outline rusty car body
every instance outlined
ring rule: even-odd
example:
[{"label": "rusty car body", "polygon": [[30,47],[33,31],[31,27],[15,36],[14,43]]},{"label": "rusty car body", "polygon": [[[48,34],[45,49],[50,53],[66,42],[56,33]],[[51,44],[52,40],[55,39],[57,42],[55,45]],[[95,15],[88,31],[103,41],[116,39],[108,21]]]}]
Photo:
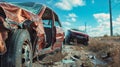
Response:
[{"label": "rusty car body", "polygon": [[88,45],[89,37],[90,36],[84,33],[84,32],[77,29],[71,29],[67,31],[67,36],[66,34],[65,40],[67,44],[71,44],[71,42],[79,44]]},{"label": "rusty car body", "polygon": [[63,44],[64,36],[64,32],[63,32],[61,24],[57,15],[53,10],[44,5],[32,2],[18,3],[11,3],[1,2],[0,5],[0,53],[2,58],[1,59],[2,61],[0,62],[7,62],[4,65],[3,63],[3,67],[7,67],[6,64],[10,64],[9,67],[11,64],[11,67],[16,67],[26,66],[31,67],[32,61],[35,58],[43,54],[46,54],[57,50],[61,50],[62,44]]}]

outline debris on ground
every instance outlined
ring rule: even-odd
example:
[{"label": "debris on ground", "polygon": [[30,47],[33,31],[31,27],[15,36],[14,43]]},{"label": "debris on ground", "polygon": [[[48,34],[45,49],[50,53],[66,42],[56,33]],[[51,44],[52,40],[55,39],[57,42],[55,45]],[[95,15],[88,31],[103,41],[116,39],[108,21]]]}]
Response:
[{"label": "debris on ground", "polygon": [[51,65],[46,65],[49,67],[49,66],[54,67],[119,67],[120,61],[120,42],[118,42],[118,40],[120,41],[120,38],[115,38],[117,37],[113,38],[111,37],[109,38],[91,38],[88,46],[81,45],[77,46],[79,45],[64,45],[62,52],[60,52],[52,56],[52,55],[47,56],[49,57],[44,58],[44,61],[51,62],[49,61],[55,62]]}]

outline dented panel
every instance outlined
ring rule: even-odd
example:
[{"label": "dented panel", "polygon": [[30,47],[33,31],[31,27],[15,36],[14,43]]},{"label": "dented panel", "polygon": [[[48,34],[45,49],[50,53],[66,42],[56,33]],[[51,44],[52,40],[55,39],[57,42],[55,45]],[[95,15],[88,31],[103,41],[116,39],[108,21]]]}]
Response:
[{"label": "dented panel", "polygon": [[5,53],[7,49],[6,48],[5,40],[6,40],[8,36],[7,31],[4,27],[3,24],[4,26],[4,21],[3,17],[0,17],[0,55]]},{"label": "dented panel", "polygon": [[[35,55],[33,55],[34,57],[38,55],[36,54],[40,54],[41,50],[42,51],[45,53],[43,54],[53,51],[58,48],[62,48],[61,47],[63,43],[62,43],[64,39],[64,33],[62,29],[61,25],[59,21],[59,19],[56,13],[49,8],[43,5],[32,3],[18,3],[16,4],[8,3],[2,2],[4,3],[0,3],[0,7],[2,8],[5,14],[5,17],[1,17],[4,15],[0,15],[0,17],[5,18],[3,19],[5,20],[1,19],[1,24],[4,26],[0,26],[0,30],[4,30],[1,32],[0,33],[0,52],[4,53],[6,50],[5,40],[8,38],[4,36],[8,36],[8,32],[9,32],[13,29],[20,29],[18,28],[27,29],[32,29],[32,33],[30,30],[30,35],[33,36],[34,39],[30,38],[35,42],[32,43],[34,47],[33,48]],[[43,20],[51,20],[52,24],[51,22],[51,28],[47,29],[46,28],[47,33],[45,32],[45,28],[43,26]],[[56,22],[56,21],[58,22],[59,26],[58,28],[55,24]],[[51,48],[49,50],[45,51],[42,50],[47,48]],[[48,39],[51,43],[48,44],[47,41]],[[37,41],[35,41],[35,38],[37,38]],[[33,7],[33,10],[28,10],[31,9],[32,9]],[[33,30],[35,31],[33,34]],[[50,35],[51,33],[51,37]],[[30,21],[27,21],[28,20]],[[4,28],[1,28],[2,27]],[[48,30],[50,31],[47,31]],[[50,47],[47,47],[48,46]]]},{"label": "dented panel", "polygon": [[[12,24],[9,25],[10,27],[15,29],[16,28],[17,30],[18,27],[16,26],[25,22],[23,21],[29,20],[33,22],[33,24],[32,22],[30,26],[34,29],[32,30],[35,30],[37,33],[37,37],[40,38],[37,44],[39,44],[40,47],[43,41],[42,39],[44,39],[44,30],[43,25],[41,21],[41,17],[40,17],[37,15],[31,13],[27,11],[16,6],[12,4],[6,3],[0,3],[0,7],[2,7],[5,13],[6,17],[5,20],[6,18],[6,23],[9,22],[14,22],[14,24],[10,23]],[[5,35],[0,35],[1,37],[5,37],[3,36]],[[3,42],[1,38],[1,43],[4,42],[4,40]],[[0,30],[3,30],[2,27]],[[4,32],[0,33],[2,34]]]}]

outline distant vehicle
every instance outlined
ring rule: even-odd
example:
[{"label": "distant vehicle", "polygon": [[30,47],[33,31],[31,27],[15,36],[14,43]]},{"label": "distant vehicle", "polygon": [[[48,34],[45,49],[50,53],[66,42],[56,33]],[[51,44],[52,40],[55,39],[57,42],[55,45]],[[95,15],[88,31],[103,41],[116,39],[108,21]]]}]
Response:
[{"label": "distant vehicle", "polygon": [[[32,2],[18,3],[14,3],[0,2],[0,56],[0,67],[32,67],[32,62],[34,58],[38,58],[38,57],[44,54],[46,54],[57,51],[61,51],[63,43],[64,37],[64,32],[62,29],[61,22],[60,24],[59,18],[55,12],[51,9],[44,5]],[[38,60],[40,59],[36,59]]]},{"label": "distant vehicle", "polygon": [[65,42],[68,44],[72,44],[70,43],[73,42],[76,43],[74,42],[86,45],[88,45],[89,37],[89,36],[82,31],[75,29],[71,29],[67,31],[67,34],[65,38]]}]

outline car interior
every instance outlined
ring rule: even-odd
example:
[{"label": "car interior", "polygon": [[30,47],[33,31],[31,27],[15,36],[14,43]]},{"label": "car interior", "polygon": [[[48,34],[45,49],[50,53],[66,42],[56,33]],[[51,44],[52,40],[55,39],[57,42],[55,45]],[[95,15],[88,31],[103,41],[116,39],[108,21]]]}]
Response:
[{"label": "car interior", "polygon": [[[53,16],[52,18],[53,14],[52,16],[52,10],[51,10],[48,8],[47,7],[42,17],[42,21],[43,23],[46,36],[46,43],[47,41],[45,48],[47,48],[51,46],[53,40],[53,36],[54,36],[56,35],[52,35],[52,31],[54,31],[52,28],[54,27],[52,27],[53,25]],[[54,32],[54,33],[55,33],[56,32]]]}]

